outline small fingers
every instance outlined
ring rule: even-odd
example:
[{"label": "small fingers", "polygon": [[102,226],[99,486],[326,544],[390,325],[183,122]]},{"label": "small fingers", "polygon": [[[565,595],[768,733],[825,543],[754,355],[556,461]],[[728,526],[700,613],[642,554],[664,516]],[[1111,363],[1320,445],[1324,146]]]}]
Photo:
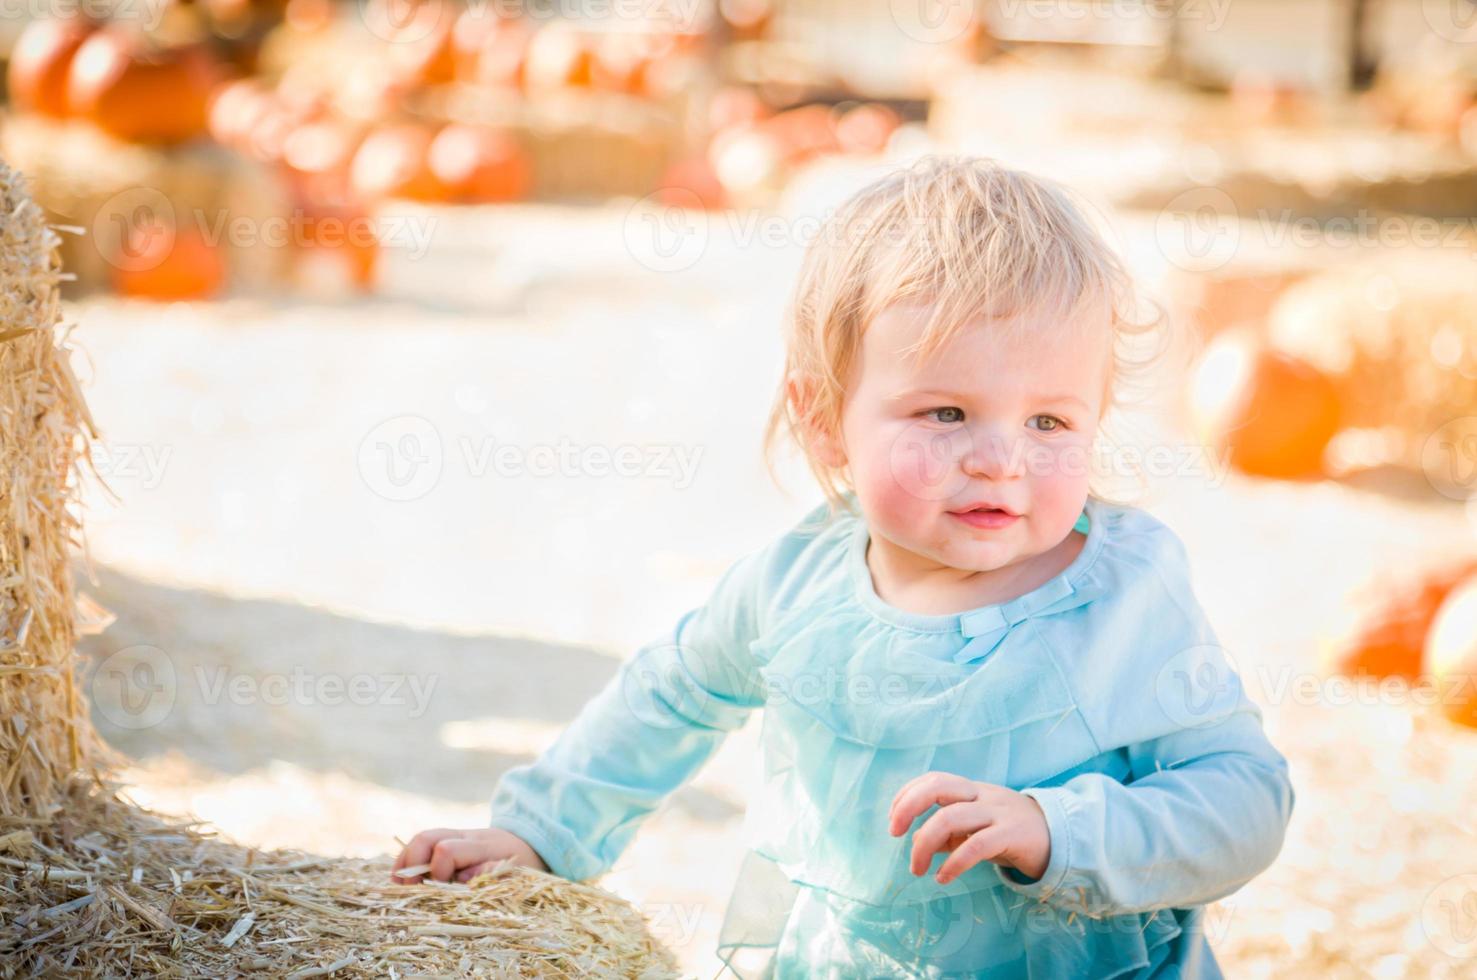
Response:
[{"label": "small fingers", "polygon": [[429,877],[434,880],[446,882],[453,880],[458,870],[481,862],[487,856],[487,844],[482,841],[464,838],[450,838],[439,841],[431,852]]},{"label": "small fingers", "polygon": [[939,868],[935,879],[941,884],[946,884],[970,868],[983,861],[992,861],[1007,849],[1009,832],[1004,826],[992,824],[975,832],[956,848]]},{"label": "small fingers", "polygon": [[905,832],[916,818],[934,804],[942,806],[955,803],[975,800],[978,795],[978,785],[964,777],[956,774],[941,772],[929,772],[909,782],[895,795],[889,815],[889,831],[892,836],[898,836]]},{"label": "small fingers", "polygon": [[967,836],[991,823],[988,813],[966,802],[944,806],[936,812],[914,833],[910,861],[910,869],[914,875],[921,875],[926,871],[936,852],[949,850],[951,841],[962,843]]},{"label": "small fingers", "polygon": [[392,870],[392,880],[398,883],[414,883],[422,880],[421,876],[409,877],[401,877],[393,873],[403,868],[421,865],[429,862],[430,856],[436,844],[445,839],[457,836],[461,831],[445,828],[436,828],[416,834],[402,850],[394,863]]}]

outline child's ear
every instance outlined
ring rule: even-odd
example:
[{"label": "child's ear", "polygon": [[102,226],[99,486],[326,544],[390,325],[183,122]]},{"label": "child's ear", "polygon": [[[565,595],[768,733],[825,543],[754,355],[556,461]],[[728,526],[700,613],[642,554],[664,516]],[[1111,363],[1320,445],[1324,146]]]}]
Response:
[{"label": "child's ear", "polygon": [[[847,459],[839,435],[826,430],[824,426],[817,423],[804,424],[804,433],[811,453],[826,466],[839,469],[846,465]],[[786,380],[787,396],[795,417],[802,420],[808,419],[815,400],[818,383],[812,375],[797,370],[789,373]]]}]

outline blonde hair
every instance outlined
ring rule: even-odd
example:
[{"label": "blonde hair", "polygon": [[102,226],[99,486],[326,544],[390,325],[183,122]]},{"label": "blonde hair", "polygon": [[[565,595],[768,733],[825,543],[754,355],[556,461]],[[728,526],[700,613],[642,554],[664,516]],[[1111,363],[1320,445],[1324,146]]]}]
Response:
[{"label": "blonde hair", "polygon": [[[861,189],[829,217],[807,250],[786,317],[785,366],[764,433],[763,456],[774,479],[774,451],[783,431],[799,446],[834,511],[845,506],[837,482],[850,489],[844,470],[826,465],[812,450],[808,432],[839,433],[846,389],[866,326],[884,309],[904,300],[933,306],[919,340],[907,350],[926,358],[965,323],[978,316],[1004,320],[1035,311],[1064,318],[1089,303],[1102,302],[1110,312],[1114,333],[1103,411],[1120,396],[1126,378],[1144,371],[1158,354],[1141,357],[1136,339],[1158,327],[1164,319],[1158,305],[1141,301],[1123,264],[1062,187],[980,156],[928,156]],[[788,395],[788,381],[796,372],[812,382],[805,413],[798,414]]]}]

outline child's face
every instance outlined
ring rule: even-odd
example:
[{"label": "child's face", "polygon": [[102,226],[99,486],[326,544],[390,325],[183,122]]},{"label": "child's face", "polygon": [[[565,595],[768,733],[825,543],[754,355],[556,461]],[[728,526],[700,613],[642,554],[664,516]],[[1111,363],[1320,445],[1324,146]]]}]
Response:
[{"label": "child's face", "polygon": [[[857,370],[843,407],[841,452],[849,468],[857,498],[873,534],[914,555],[958,569],[989,571],[1041,554],[1063,542],[1082,510],[1088,493],[1089,457],[1103,405],[1111,328],[1105,309],[1083,309],[1070,323],[1048,322],[1039,314],[1023,314],[1026,340],[1008,344],[999,325],[980,320],[968,323],[923,363],[899,350],[918,339],[930,309],[923,305],[894,305],[877,317],[864,334]],[[967,513],[979,506],[1001,508],[1009,513]]]}]

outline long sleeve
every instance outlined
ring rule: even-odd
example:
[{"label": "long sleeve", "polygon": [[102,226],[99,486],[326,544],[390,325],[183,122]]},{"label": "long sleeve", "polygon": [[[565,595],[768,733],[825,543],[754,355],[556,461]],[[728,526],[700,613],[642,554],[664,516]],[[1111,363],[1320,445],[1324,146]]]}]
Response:
[{"label": "long sleeve", "polygon": [[1151,705],[1124,705],[1124,710],[1162,711],[1181,724],[1166,734],[1123,747],[1131,773],[1126,783],[1099,772],[1077,774],[1060,785],[1025,789],[1043,808],[1051,838],[1051,856],[1042,878],[1033,882],[1002,868],[1001,875],[1011,888],[1060,908],[1079,910],[1094,917],[1200,905],[1224,898],[1268,867],[1279,853],[1295,799],[1285,760],[1263,735],[1260,710],[1244,696],[1239,678],[1213,645],[1196,649],[1193,661],[1181,661],[1180,693],[1168,693],[1173,685],[1161,685]]},{"label": "long sleeve", "polygon": [[672,629],[641,647],[612,677],[553,744],[533,762],[513,768],[502,776],[492,798],[492,824],[525,838],[555,874],[574,880],[596,877],[611,867],[645,818],[674,790],[690,778],[721,742],[764,699],[747,648],[757,633],[767,550],[761,549],[736,562],[720,579],[706,602],[682,615]]}]

